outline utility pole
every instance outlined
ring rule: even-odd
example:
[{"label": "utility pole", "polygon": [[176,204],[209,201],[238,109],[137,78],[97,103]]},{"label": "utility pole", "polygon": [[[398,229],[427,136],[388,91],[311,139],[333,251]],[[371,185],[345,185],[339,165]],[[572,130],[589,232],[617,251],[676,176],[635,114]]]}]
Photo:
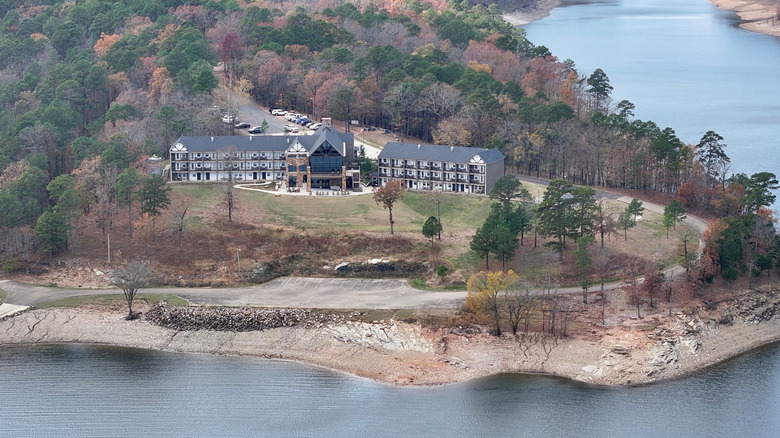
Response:
[{"label": "utility pole", "polygon": [[241,275],[240,272],[240,249],[238,248],[236,249],[237,259],[237,269],[239,280]]},{"label": "utility pole", "polygon": [[434,201],[436,202],[437,208],[437,218],[439,225],[439,229],[437,239],[441,241],[441,228],[442,230],[441,221],[441,216],[440,209],[441,199],[443,195],[443,186],[440,186],[439,193],[436,195],[434,195]]}]

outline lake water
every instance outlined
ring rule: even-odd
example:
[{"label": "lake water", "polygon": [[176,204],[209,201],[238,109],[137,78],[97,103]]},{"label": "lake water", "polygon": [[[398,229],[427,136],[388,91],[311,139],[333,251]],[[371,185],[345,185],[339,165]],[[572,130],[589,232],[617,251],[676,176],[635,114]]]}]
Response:
[{"label": "lake water", "polygon": [[0,347],[0,375],[4,394],[0,398],[0,436],[19,437],[103,436],[360,437],[660,437],[780,437],[780,345],[763,349],[683,379],[642,387],[600,388],[548,377],[505,375],[454,385],[424,388],[398,388],[299,364],[259,359],[177,354],[84,345]]},{"label": "lake water", "polygon": [[760,171],[770,171],[780,175],[780,39],[746,31],[736,27],[738,17],[730,12],[720,10],[706,0],[640,0],[564,1],[561,7],[554,9],[548,18],[525,26],[528,38],[536,44],[547,46],[558,59],[573,59],[580,75],[589,75],[598,67],[606,72],[614,89],[612,96],[614,104],[625,98],[636,105],[636,117],[643,120],[652,120],[660,127],[672,127],[684,142],[696,145],[706,131],[713,130],[724,137],[725,150],[732,160],[733,170],[750,174]]}]

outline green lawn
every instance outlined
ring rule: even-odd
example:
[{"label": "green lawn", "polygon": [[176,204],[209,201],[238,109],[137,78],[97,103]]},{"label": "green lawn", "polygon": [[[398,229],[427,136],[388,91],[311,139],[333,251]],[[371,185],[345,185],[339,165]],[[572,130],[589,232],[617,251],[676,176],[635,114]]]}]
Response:
[{"label": "green lawn", "polygon": [[[295,227],[303,230],[322,229],[343,229],[373,231],[383,231],[389,229],[389,215],[387,210],[376,204],[371,194],[344,197],[328,196],[276,196],[268,193],[243,191],[241,195],[241,201],[246,203],[245,208],[258,208],[260,219],[267,224],[276,224]],[[483,223],[489,209],[490,200],[484,197],[444,194],[441,203],[441,218],[446,231],[454,231],[477,228]],[[436,215],[436,205],[429,193],[407,192],[403,200],[395,205],[393,209],[396,231],[419,231],[427,218]]]},{"label": "green lawn", "polygon": [[[41,304],[34,306],[38,308],[59,307],[76,307],[89,304],[98,305],[104,305],[118,302],[125,303],[125,297],[122,295],[110,294],[112,295],[97,295],[70,297]],[[166,301],[169,306],[188,306],[188,302],[178,296],[166,294],[162,295],[158,294],[146,294],[140,293],[136,296],[135,301],[146,301],[152,303],[156,303],[162,301]]]}]

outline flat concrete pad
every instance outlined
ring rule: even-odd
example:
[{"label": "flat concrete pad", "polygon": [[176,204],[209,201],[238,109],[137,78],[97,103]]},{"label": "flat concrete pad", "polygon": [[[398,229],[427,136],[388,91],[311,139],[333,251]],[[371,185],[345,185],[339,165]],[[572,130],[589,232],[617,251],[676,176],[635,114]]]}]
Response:
[{"label": "flat concrete pad", "polygon": [[22,311],[30,307],[24,306],[11,304],[2,303],[4,304],[0,304],[0,318]]}]

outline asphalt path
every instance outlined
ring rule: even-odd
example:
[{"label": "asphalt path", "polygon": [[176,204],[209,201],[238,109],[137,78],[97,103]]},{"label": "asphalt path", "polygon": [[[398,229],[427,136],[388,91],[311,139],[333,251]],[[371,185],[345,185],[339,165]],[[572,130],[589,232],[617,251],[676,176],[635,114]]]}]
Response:
[{"label": "asphalt path", "polygon": [[[406,280],[390,279],[354,279],[332,278],[283,277],[260,285],[232,288],[147,288],[139,290],[139,294],[169,294],[179,296],[194,305],[211,306],[240,306],[351,309],[402,309],[455,308],[465,300],[466,292],[423,291],[410,287]],[[96,289],[60,288],[31,285],[9,280],[0,280],[0,288],[8,294],[2,307],[9,305],[28,307],[69,297],[108,294],[122,295],[121,289]]]}]

